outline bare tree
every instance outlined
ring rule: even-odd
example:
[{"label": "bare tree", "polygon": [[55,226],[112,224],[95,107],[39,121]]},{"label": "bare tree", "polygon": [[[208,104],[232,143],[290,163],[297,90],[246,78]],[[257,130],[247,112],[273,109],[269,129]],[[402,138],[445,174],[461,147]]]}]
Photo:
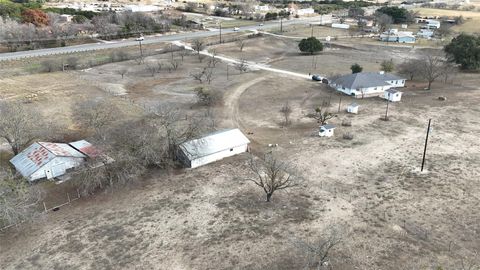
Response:
[{"label": "bare tree", "polygon": [[317,107],[315,110],[314,114],[311,116],[315,119],[316,119],[319,124],[322,125],[326,124],[328,120],[329,120],[337,116],[337,115],[334,114],[329,112],[328,109],[329,108]]},{"label": "bare tree", "polygon": [[248,64],[246,60],[245,59],[241,59],[236,65],[235,63],[235,68],[241,73],[248,71]]},{"label": "bare tree", "polygon": [[210,106],[216,105],[221,102],[222,98],[222,96],[220,92],[207,89],[204,87],[198,87],[194,89],[194,90],[197,96],[197,100],[199,104],[203,105]]},{"label": "bare tree", "polygon": [[415,59],[411,59],[405,61],[398,65],[396,69],[397,69],[398,73],[408,76],[411,81],[414,77],[419,75],[420,69],[420,64],[421,60]]},{"label": "bare tree", "polygon": [[34,140],[43,135],[48,130],[48,126],[41,119],[38,112],[28,107],[17,102],[0,102],[0,137],[6,140],[10,146],[13,153],[16,155]]},{"label": "bare tree", "polygon": [[46,61],[42,61],[41,64],[42,67],[44,72],[51,72],[56,71],[60,69],[61,69],[60,63],[54,60],[44,60]]},{"label": "bare tree", "polygon": [[338,227],[338,225],[330,225],[324,233],[321,234],[318,238],[313,241],[305,241],[298,239],[293,239],[292,241],[294,245],[305,257],[305,269],[315,269],[319,270],[324,269],[331,269],[331,251],[336,247],[341,244],[345,236],[345,233],[343,229]]},{"label": "bare tree", "polygon": [[70,69],[75,69],[73,70],[77,69],[78,65],[78,58],[76,57],[71,57],[67,58],[67,61],[66,61],[69,68]]},{"label": "bare tree", "polygon": [[290,116],[292,112],[292,110],[291,105],[290,107],[288,100],[282,107],[280,110],[280,111],[284,118],[284,126],[286,126],[290,125],[291,121],[290,120]]},{"label": "bare tree", "polygon": [[117,69],[117,74],[118,72],[119,76],[120,74],[123,80],[124,76],[128,71],[126,68],[122,68],[118,70]]},{"label": "bare tree", "polygon": [[97,100],[82,100],[78,102],[74,105],[74,109],[73,118],[81,127],[86,129],[90,129],[94,131],[96,135],[104,141],[107,140],[108,130],[112,128],[114,122],[121,119],[121,112],[117,105],[109,100],[103,99]]},{"label": "bare tree", "polygon": [[184,48],[180,51],[179,55],[181,56],[181,60],[182,62],[184,61],[184,57],[188,56],[190,53],[190,51]]},{"label": "bare tree", "polygon": [[431,88],[431,84],[439,77],[443,75],[443,69],[444,63],[443,59],[439,56],[431,55],[429,54],[424,57],[419,68],[420,68],[420,72],[423,78],[428,81],[428,85],[427,89],[430,90]]},{"label": "bare tree", "polygon": [[177,70],[181,64],[180,62],[175,59],[172,59],[170,62],[170,63],[172,70]]},{"label": "bare tree", "polygon": [[38,202],[43,198],[43,193],[39,187],[37,186],[28,185],[24,180],[16,177],[9,171],[0,170],[0,227],[6,226],[30,219],[35,216]]},{"label": "bare tree", "polygon": [[149,72],[150,73],[153,78],[157,72],[157,66],[152,64],[146,63],[146,68],[147,72]]},{"label": "bare tree", "polygon": [[448,83],[449,78],[451,78],[457,75],[458,71],[458,69],[453,63],[449,62],[444,62],[442,66],[443,80],[444,84]]},{"label": "bare tree", "polygon": [[195,39],[192,44],[192,48],[197,52],[197,55],[200,55],[200,53],[203,49],[204,51],[205,46],[204,41],[203,41],[199,39]]},{"label": "bare tree", "polygon": [[241,39],[237,41],[236,44],[241,52],[242,52],[246,44],[245,40]]},{"label": "bare tree", "polygon": [[299,185],[301,179],[298,175],[293,166],[288,162],[279,160],[272,152],[264,155],[263,159],[256,159],[252,156],[250,160],[250,168],[256,177],[248,179],[261,188],[262,188],[266,195],[266,202],[270,202],[271,198],[275,191],[292,188]]},{"label": "bare tree", "polygon": [[379,28],[380,32],[383,32],[390,28],[390,27],[393,22],[393,21],[392,17],[386,14],[382,13],[378,13],[377,15],[376,13],[376,24]]}]

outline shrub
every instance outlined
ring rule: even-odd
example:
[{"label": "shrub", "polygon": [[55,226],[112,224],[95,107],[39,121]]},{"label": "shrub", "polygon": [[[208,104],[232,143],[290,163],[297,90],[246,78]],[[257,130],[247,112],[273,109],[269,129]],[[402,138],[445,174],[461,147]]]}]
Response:
[{"label": "shrub", "polygon": [[344,133],[343,135],[343,139],[350,140],[352,140],[354,137],[352,133],[346,132],[348,133]]},{"label": "shrub", "polygon": [[341,125],[343,126],[347,126],[348,127],[352,126],[352,124],[351,120],[345,119],[343,120]]}]

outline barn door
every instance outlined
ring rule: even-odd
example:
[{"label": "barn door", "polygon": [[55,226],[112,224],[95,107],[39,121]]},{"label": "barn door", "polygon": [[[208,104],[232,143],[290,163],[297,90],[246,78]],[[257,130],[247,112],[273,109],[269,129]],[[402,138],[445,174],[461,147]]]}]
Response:
[{"label": "barn door", "polygon": [[53,177],[52,170],[50,169],[46,169],[45,172],[47,179],[52,179]]}]

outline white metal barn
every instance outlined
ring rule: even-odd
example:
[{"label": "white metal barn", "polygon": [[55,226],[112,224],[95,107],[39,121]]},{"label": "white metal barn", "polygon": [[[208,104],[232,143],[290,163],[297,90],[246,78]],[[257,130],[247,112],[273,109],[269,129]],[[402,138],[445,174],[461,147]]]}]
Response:
[{"label": "white metal barn", "polygon": [[179,157],[189,168],[194,168],[220,160],[224,158],[245,152],[248,150],[248,145],[250,142],[246,136],[238,129],[228,129],[215,132],[198,139],[191,140],[180,145],[179,150]]},{"label": "white metal barn", "polygon": [[67,170],[81,165],[87,157],[67,144],[61,143],[38,142],[31,145],[23,151],[11,159],[10,161],[15,167],[18,172],[29,181],[33,181],[44,178],[51,179],[65,174]]},{"label": "white metal barn", "polygon": [[358,114],[359,105],[356,103],[352,103],[348,105],[347,108],[347,112],[350,113],[354,114]]},{"label": "white metal barn", "polygon": [[334,135],[334,132],[335,126],[330,124],[327,124],[320,126],[319,132],[319,136],[322,137],[330,137]]},{"label": "white metal barn", "polygon": [[384,98],[392,102],[397,102],[401,100],[402,92],[399,91],[395,89],[387,89],[384,94]]}]

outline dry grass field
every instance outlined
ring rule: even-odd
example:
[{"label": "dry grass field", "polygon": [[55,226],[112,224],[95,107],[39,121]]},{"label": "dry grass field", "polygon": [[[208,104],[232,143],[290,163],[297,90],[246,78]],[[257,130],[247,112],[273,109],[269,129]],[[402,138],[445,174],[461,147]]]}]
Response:
[{"label": "dry grass field", "polygon": [[423,8],[417,8],[413,10],[420,12],[419,13],[420,15],[425,16],[446,16],[451,17],[458,16],[462,16],[466,19],[464,24],[453,26],[452,30],[459,33],[463,32],[470,33],[480,33],[480,26],[479,28],[480,20],[480,12],[468,11],[463,11],[443,9]]},{"label": "dry grass field", "polygon": [[[270,203],[264,202],[264,192],[249,182],[248,155],[241,155],[192,170],[153,171],[139,182],[84,198],[38,220],[0,234],[0,269],[295,269],[304,269],[305,255],[295,244],[299,240],[314,242],[331,226],[342,228],[343,242],[329,253],[332,269],[444,269],[459,270],[462,263],[480,265],[480,212],[476,210],[480,199],[479,141],[480,93],[478,74],[459,74],[453,84],[434,83],[431,91],[423,90],[425,83],[418,81],[408,82],[401,102],[389,104],[390,121],[379,120],[385,112],[386,102],[378,98],[352,100],[316,82],[267,71],[253,71],[241,74],[233,67],[220,62],[215,69],[215,78],[209,87],[223,92],[224,104],[214,108],[219,128],[238,127],[251,139],[254,154],[272,150],[298,167],[306,181],[301,186],[275,193]],[[75,98],[121,95],[141,107],[156,103],[170,104],[187,111],[200,111],[206,109],[197,105],[192,89],[198,85],[189,74],[204,66],[195,55],[186,56],[178,70],[163,70],[154,76],[133,61],[113,63],[86,70],[17,76],[0,79],[0,97],[15,99],[23,94],[38,91],[40,98],[31,105],[45,108],[45,117],[53,115],[69,121],[68,105]],[[359,45],[354,48],[339,43],[317,56],[317,67],[312,66],[312,57],[298,54],[296,40],[263,37],[249,40],[242,52],[235,42],[210,46],[219,55],[245,59],[296,72],[328,74],[348,73],[350,65],[357,62],[367,71],[378,71],[381,60],[393,58],[398,61],[420,55],[423,49]],[[317,122],[307,116],[314,108],[329,101],[330,110],[338,115],[329,122],[337,126],[334,138],[319,138]],[[433,128],[427,153],[426,172],[419,173],[427,121],[433,119]],[[292,108],[292,125],[283,128],[280,108],[288,101]],[[172,55],[168,53],[147,57],[146,62],[167,64]],[[360,105],[359,115],[346,114],[346,105],[354,101]],[[130,70],[123,79],[116,71],[123,68]],[[344,133],[352,133],[353,140],[342,139]],[[351,121],[352,126],[342,126],[345,120]],[[447,101],[438,101],[439,96],[447,96]],[[277,148],[268,148],[267,144],[278,144]]]}]

